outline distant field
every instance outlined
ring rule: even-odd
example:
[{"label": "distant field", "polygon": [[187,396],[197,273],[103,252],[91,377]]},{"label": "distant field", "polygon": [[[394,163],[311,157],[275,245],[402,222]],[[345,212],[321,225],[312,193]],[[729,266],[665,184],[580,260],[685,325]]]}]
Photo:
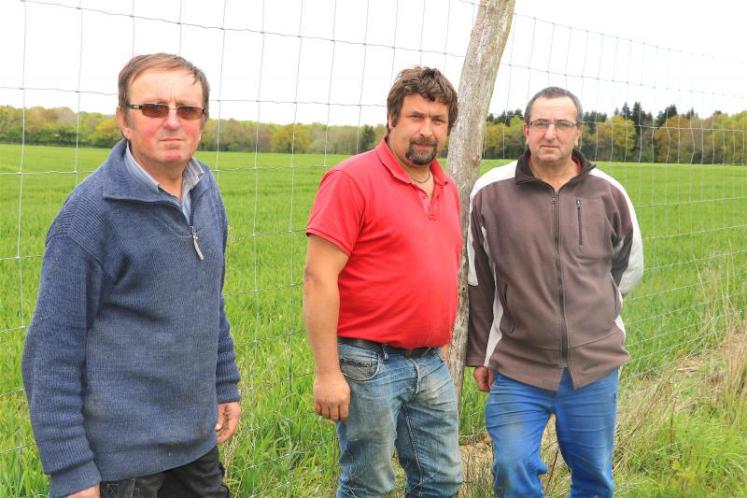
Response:
[{"label": "distant field", "polygon": [[[311,408],[312,369],[301,318],[301,284],[305,250],[304,226],[321,175],[345,156],[226,153],[200,153],[200,159],[216,168],[230,223],[225,295],[243,377],[244,413],[240,435],[226,450],[230,481],[239,496],[328,496],[336,478],[336,444],[333,425],[319,421]],[[616,177],[625,186],[634,202],[643,233],[647,269],[643,284],[626,300],[624,311],[629,349],[634,359],[624,371],[624,382],[632,383],[656,377],[675,357],[700,355],[719,342],[726,323],[743,320],[747,287],[747,167],[711,165],[600,164],[600,168]],[[33,312],[46,230],[68,193],[107,157],[108,150],[20,146],[0,144],[0,352],[0,496],[46,496],[46,485],[31,434],[20,371],[24,334]],[[468,374],[462,409],[462,435],[469,442],[483,433],[483,402]],[[484,170],[503,162],[487,161]]]}]

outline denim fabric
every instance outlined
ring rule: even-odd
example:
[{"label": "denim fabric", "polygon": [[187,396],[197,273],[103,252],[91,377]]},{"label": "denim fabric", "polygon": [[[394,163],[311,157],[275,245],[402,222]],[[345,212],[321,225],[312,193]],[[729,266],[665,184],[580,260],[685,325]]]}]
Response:
[{"label": "denim fabric", "polygon": [[571,470],[571,497],[613,497],[614,483],[612,475],[612,453],[614,441],[618,379],[618,370],[614,369],[610,374],[584,387],[574,390],[568,371],[564,370],[557,392],[545,390],[516,381],[495,372],[495,379],[487,401],[486,412],[487,428],[493,442],[494,461],[493,468],[495,495],[505,498],[521,497],[526,498],[544,496],[539,476],[547,472],[547,468],[539,457],[542,434],[551,414],[555,414],[557,436],[562,455]]},{"label": "denim fabric", "polygon": [[219,452],[217,446],[206,454],[189,464],[155,474],[133,478],[101,483],[101,498],[228,498],[229,492],[227,486],[223,483],[224,469],[219,460]]},{"label": "denim fabric", "polygon": [[351,388],[351,403],[348,421],[337,423],[341,472],[337,498],[381,497],[393,490],[395,483],[392,458],[395,448],[399,461],[407,476],[406,493],[407,497],[450,497],[456,495],[462,482],[461,458],[458,441],[458,417],[454,386],[440,350],[434,349],[419,357],[408,357],[385,348],[377,351],[339,343],[340,364]]}]

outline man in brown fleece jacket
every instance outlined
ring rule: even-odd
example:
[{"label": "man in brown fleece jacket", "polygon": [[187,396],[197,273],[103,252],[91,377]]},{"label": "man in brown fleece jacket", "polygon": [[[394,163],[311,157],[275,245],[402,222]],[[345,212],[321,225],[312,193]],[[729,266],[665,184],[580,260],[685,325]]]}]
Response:
[{"label": "man in brown fleece jacket", "polygon": [[470,315],[467,364],[475,367],[474,374],[479,389],[489,393],[485,421],[494,446],[494,486],[498,497],[543,497],[539,476],[548,470],[540,458],[541,437],[551,414],[555,415],[559,446],[572,474],[571,496],[612,497],[614,492],[611,461],[614,438],[618,369],[629,357],[623,346],[625,331],[620,315],[622,297],[636,285],[643,272],[643,257],[641,237],[633,206],[621,184],[600,171],[577,150],[582,133],[582,109],[579,100],[567,90],[550,86],[536,94],[526,107],[524,132],[528,149],[518,161],[491,170],[478,180],[471,195],[471,210],[468,246]]}]

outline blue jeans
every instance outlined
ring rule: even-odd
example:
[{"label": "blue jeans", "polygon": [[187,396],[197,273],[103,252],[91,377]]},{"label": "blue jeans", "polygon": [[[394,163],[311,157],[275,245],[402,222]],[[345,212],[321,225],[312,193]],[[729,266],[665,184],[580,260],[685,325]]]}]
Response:
[{"label": "blue jeans", "polygon": [[381,497],[392,491],[395,484],[392,457],[395,450],[407,477],[406,492],[407,497],[451,497],[457,494],[462,482],[461,457],[458,439],[458,417],[454,386],[440,350],[434,349],[418,357],[407,357],[385,346],[378,351],[341,343],[338,346],[341,368],[350,386],[351,398],[349,419],[336,425],[340,451],[339,461],[341,469],[337,498]]},{"label": "blue jeans", "polygon": [[574,390],[568,373],[565,369],[557,392],[545,390],[516,381],[495,372],[495,379],[486,405],[486,424],[493,443],[494,461],[493,465],[494,487],[496,495],[504,498],[523,497],[544,497],[539,476],[547,472],[547,468],[541,460],[540,453],[542,434],[551,414],[555,414],[558,443],[564,459],[571,471],[571,497],[613,497],[614,483],[612,475],[612,456],[615,429],[618,370],[614,369],[610,374],[586,386]]}]

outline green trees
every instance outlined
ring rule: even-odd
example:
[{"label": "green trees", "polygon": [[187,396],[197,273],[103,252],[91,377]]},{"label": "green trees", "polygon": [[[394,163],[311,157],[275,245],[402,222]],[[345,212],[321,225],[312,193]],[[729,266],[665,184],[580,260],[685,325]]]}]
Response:
[{"label": "green trees", "polygon": [[[583,152],[592,160],[679,163],[714,163],[747,164],[747,110],[731,116],[716,110],[710,117],[702,118],[692,108],[681,115],[674,104],[655,114],[645,111],[638,101],[630,106],[627,102],[611,116],[592,110],[584,113],[584,131],[580,145]],[[205,125],[200,150],[259,152],[353,154],[372,149],[386,133],[385,125],[328,125],[321,123],[282,125],[232,119],[210,120]],[[52,108],[32,107],[25,110],[7,106],[0,106],[0,143],[15,143],[111,147],[122,138],[114,116],[85,112],[76,113],[68,108]],[[516,110],[487,115],[483,156],[487,159],[519,157],[524,151],[523,121],[522,110]]]},{"label": "green trees", "polygon": [[309,145],[311,140],[311,134],[308,126],[300,124],[289,124],[280,127],[273,133],[271,141],[271,149],[273,152],[292,153],[303,153],[308,152]]},{"label": "green trees", "polygon": [[619,161],[624,161],[633,159],[633,153],[636,142],[634,125],[632,121],[623,117],[623,115],[615,115],[598,124],[597,123],[595,140],[596,144],[596,160]]},{"label": "green trees", "polygon": [[484,143],[484,157],[489,158],[512,158],[517,157],[522,154],[524,149],[523,120],[520,112],[512,117],[500,116],[492,122],[487,122]]},{"label": "green trees", "polygon": [[107,117],[98,122],[93,131],[90,135],[89,144],[98,147],[112,147],[121,137],[119,127],[114,117]]}]

